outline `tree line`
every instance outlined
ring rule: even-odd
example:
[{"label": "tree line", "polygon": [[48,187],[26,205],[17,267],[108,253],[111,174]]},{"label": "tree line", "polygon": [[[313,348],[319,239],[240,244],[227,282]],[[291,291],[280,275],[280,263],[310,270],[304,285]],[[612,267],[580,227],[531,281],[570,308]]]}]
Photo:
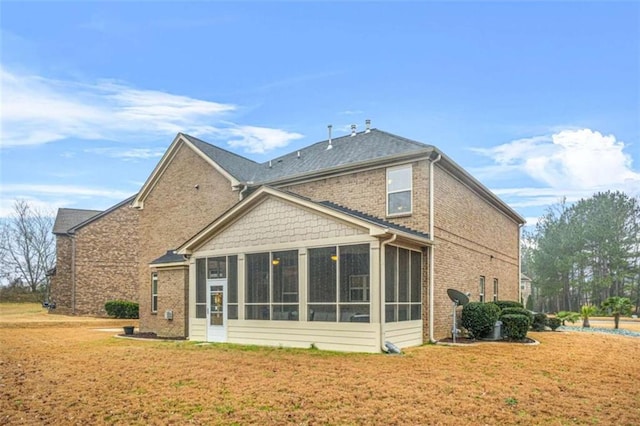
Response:
[{"label": "tree line", "polygon": [[532,279],[533,299],[530,303],[532,309],[546,312],[577,311],[584,305],[600,305],[610,297],[627,297],[634,303],[637,314],[640,303],[640,200],[619,191],[598,192],[590,198],[580,200],[570,206],[565,200],[548,208],[533,232],[522,234],[522,272]]}]

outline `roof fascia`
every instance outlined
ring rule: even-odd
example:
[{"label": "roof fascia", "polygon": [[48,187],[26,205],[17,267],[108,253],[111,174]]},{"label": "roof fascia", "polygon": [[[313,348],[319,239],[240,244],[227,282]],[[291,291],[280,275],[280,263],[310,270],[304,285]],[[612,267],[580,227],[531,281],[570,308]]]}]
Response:
[{"label": "roof fascia", "polygon": [[182,267],[190,265],[188,260],[183,260],[185,261],[177,262],[171,262],[163,263],[149,264],[150,269],[151,268],[163,268],[178,267]]},{"label": "roof fascia", "polygon": [[182,133],[178,133],[165,153],[162,158],[144,184],[138,194],[132,205],[134,208],[143,209],[145,200],[157,183],[177,153],[181,145],[186,145],[209,164],[211,165],[220,173],[231,182],[232,188],[238,185],[239,181],[225,170],[218,164],[206,155],[185,137]]}]

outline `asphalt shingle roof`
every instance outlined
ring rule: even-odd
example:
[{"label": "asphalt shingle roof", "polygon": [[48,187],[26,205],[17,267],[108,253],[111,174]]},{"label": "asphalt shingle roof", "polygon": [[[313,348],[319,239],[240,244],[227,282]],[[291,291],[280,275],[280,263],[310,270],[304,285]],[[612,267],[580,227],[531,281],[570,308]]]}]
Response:
[{"label": "asphalt shingle roof", "polygon": [[244,182],[249,181],[259,168],[259,164],[251,160],[208,143],[189,135],[184,134],[182,135],[206,155],[213,160],[230,174],[240,181]]},{"label": "asphalt shingle roof", "polygon": [[54,224],[53,231],[54,234],[63,234],[74,227],[103,212],[96,210],[74,209],[66,208],[59,208]]},{"label": "asphalt shingle roof", "polygon": [[150,262],[150,264],[162,264],[169,263],[182,262],[186,259],[184,255],[178,254],[173,250],[168,250],[164,255]]},{"label": "asphalt shingle roof", "polygon": [[331,149],[327,149],[329,145],[328,140],[322,141],[264,163],[257,163],[188,135],[183,135],[199,149],[237,179],[243,182],[250,182],[255,185],[267,183],[290,177],[363,162],[406,154],[431,151],[432,146],[428,145],[372,128],[369,132],[360,132],[354,136],[348,135],[332,139]]},{"label": "asphalt shingle roof", "polygon": [[387,228],[424,238],[429,238],[429,234],[421,232],[405,226],[396,224],[377,217],[333,203],[329,201],[321,201],[317,203],[332,209],[375,224]]}]

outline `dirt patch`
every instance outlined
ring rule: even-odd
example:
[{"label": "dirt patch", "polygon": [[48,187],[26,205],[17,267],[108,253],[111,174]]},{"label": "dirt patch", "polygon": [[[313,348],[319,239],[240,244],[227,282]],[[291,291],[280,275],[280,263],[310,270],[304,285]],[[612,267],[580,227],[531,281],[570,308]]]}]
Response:
[{"label": "dirt patch", "polygon": [[398,424],[496,424],[605,424],[636,425],[640,416],[640,387],[636,384],[640,373],[640,338],[590,333],[530,333],[541,345],[490,344],[464,347],[429,345],[406,350],[404,356],[335,353],[315,350],[297,350],[216,344],[201,345],[190,341],[158,341],[115,338],[79,321],[58,327],[0,327],[0,424],[20,425],[151,424]]},{"label": "dirt patch", "polygon": [[159,337],[156,333],[150,332],[135,332],[132,334],[120,334],[117,336],[132,339],[148,339],[157,340],[178,341],[184,341],[187,339],[180,337]]}]

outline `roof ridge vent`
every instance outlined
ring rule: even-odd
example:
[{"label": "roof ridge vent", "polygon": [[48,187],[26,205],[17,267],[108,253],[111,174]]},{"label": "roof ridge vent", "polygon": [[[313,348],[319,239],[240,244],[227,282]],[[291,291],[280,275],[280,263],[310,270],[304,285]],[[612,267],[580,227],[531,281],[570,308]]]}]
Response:
[{"label": "roof ridge vent", "polygon": [[333,148],[332,141],[332,125],[330,124],[326,127],[328,127],[328,145],[326,149],[329,150]]},{"label": "roof ridge vent", "polygon": [[371,129],[370,128],[371,124],[371,120],[366,118],[365,123],[366,128],[365,133],[370,133]]},{"label": "roof ridge vent", "polygon": [[356,124],[352,124],[351,127],[351,135],[352,137],[356,135],[356,126],[357,128]]}]

